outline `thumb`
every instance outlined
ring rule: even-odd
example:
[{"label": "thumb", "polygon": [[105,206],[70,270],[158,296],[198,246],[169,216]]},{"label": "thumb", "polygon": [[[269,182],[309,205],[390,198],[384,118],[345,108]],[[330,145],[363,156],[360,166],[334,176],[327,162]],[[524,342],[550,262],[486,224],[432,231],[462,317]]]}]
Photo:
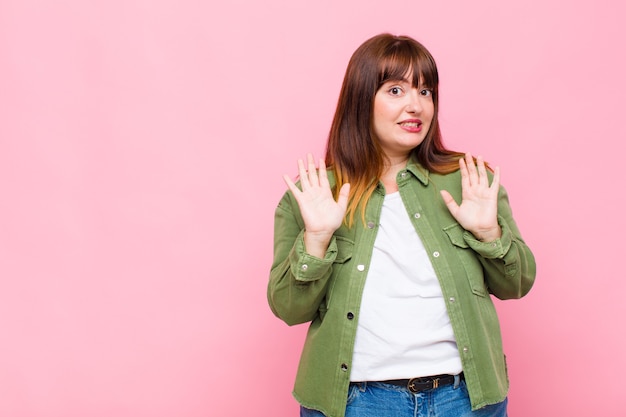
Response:
[{"label": "thumb", "polygon": [[346,184],[343,184],[340,190],[337,203],[344,211],[347,210],[350,185],[349,183],[344,183]]},{"label": "thumb", "polygon": [[454,217],[456,217],[456,214],[459,208],[459,206],[449,192],[445,190],[441,190],[440,193],[448,209],[453,216]]}]

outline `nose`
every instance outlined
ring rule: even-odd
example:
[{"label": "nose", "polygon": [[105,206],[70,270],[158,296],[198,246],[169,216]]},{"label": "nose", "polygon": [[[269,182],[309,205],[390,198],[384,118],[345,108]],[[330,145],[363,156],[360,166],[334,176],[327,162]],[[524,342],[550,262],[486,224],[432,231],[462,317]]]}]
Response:
[{"label": "nose", "polygon": [[418,90],[413,87],[408,95],[406,96],[408,100],[407,104],[406,111],[410,113],[418,113],[422,111],[422,107],[421,96]]}]

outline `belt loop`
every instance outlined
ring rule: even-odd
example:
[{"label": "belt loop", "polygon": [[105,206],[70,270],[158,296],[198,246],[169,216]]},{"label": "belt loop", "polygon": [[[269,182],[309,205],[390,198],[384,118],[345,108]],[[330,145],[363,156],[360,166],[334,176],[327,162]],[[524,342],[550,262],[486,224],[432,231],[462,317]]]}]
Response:
[{"label": "belt loop", "polygon": [[454,384],[453,389],[458,389],[459,385],[460,385],[461,379],[460,374],[456,374],[458,375],[454,375]]}]

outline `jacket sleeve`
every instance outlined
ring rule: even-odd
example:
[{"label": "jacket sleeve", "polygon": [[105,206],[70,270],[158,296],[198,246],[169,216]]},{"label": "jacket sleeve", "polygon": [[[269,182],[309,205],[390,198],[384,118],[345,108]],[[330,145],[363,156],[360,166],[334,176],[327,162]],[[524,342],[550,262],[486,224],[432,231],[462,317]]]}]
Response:
[{"label": "jacket sleeve", "polygon": [[534,283],[536,272],[536,266],[534,256],[529,248],[522,239],[518,228],[513,218],[506,191],[502,186],[499,193],[498,210],[498,222],[502,230],[502,237],[492,242],[482,242],[478,240],[468,231],[464,231],[464,239],[470,248],[479,254],[479,258],[484,270],[486,284],[492,294],[501,299],[511,299],[520,298],[527,294]]},{"label": "jacket sleeve", "polygon": [[289,325],[293,325],[311,321],[317,316],[319,307],[325,296],[334,261],[337,255],[337,248],[336,237],[332,238],[324,258],[320,259],[306,253],[303,237],[304,233],[304,223],[300,215],[297,203],[289,190],[281,200],[275,211],[274,228],[274,256],[269,279],[267,295],[269,304],[273,313]]}]

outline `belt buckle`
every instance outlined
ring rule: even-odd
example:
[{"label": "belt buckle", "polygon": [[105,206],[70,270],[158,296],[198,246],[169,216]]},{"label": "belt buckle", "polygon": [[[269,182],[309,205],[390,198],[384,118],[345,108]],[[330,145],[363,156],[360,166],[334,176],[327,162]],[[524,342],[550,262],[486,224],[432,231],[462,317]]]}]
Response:
[{"label": "belt buckle", "polygon": [[[408,381],[407,387],[411,392],[416,393],[424,390],[431,389],[435,389],[439,387],[439,378],[423,378],[417,377],[419,378],[413,378]],[[415,385],[418,384],[424,385],[421,388]]]}]

